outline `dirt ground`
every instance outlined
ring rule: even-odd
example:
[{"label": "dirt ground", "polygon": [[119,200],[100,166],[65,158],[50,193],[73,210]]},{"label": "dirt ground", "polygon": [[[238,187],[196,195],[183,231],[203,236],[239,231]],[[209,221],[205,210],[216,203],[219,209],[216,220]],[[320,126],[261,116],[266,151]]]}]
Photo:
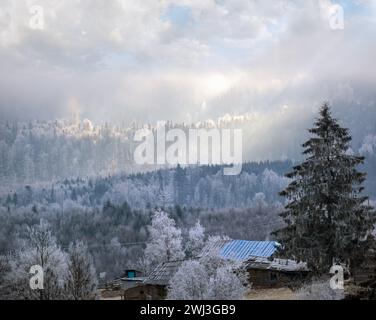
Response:
[{"label": "dirt ground", "polygon": [[297,300],[296,295],[293,291],[288,288],[279,288],[275,289],[257,289],[253,290],[247,295],[246,299],[249,300]]},{"label": "dirt ground", "polygon": [[100,300],[122,300],[123,291],[119,290],[121,291],[104,290],[100,290]]},{"label": "dirt ground", "polygon": [[[287,288],[279,288],[277,289],[256,289],[251,291],[246,297],[247,300],[296,300],[296,294],[291,290]],[[122,291],[117,291],[101,290],[101,300],[122,300]]]}]

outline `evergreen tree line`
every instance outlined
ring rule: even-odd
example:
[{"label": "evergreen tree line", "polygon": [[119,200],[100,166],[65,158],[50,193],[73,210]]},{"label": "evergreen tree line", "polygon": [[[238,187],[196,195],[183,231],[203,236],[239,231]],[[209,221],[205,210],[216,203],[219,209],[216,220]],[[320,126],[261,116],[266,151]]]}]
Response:
[{"label": "evergreen tree line", "polygon": [[277,195],[279,191],[286,186],[289,180],[281,175],[292,167],[291,161],[277,162],[247,163],[243,165],[243,172],[237,176],[223,176],[223,166],[204,166],[183,168],[179,166],[174,169],[163,169],[156,171],[131,175],[116,175],[102,178],[84,179],[66,179],[61,182],[29,185],[20,187],[13,191],[4,192],[0,198],[0,204],[10,209],[35,204],[39,206],[50,205],[60,206],[63,211],[71,206],[98,207],[102,206],[108,201],[119,206],[126,202],[133,208],[144,209],[151,206],[171,206],[175,205],[205,208],[246,208],[252,205],[253,197],[259,193],[264,193],[267,202],[272,203],[283,199]]}]

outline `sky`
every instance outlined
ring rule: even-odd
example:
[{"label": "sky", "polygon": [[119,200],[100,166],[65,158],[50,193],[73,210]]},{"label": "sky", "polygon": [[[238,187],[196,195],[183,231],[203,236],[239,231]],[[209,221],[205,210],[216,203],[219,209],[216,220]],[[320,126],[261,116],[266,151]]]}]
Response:
[{"label": "sky", "polygon": [[[74,115],[97,122],[154,122],[166,120],[188,123],[230,115],[253,114],[259,117],[258,128],[273,128],[275,123],[281,129],[291,126],[291,122],[309,121],[321,103],[328,100],[343,117],[359,113],[360,108],[376,109],[376,73],[374,68],[376,53],[376,0],[331,1],[327,0],[144,0],[0,0],[0,120],[52,120],[58,118],[68,118]],[[343,26],[338,21],[338,5],[344,10]],[[369,131],[376,120],[365,118]],[[38,19],[41,7],[43,15],[42,25]]]}]

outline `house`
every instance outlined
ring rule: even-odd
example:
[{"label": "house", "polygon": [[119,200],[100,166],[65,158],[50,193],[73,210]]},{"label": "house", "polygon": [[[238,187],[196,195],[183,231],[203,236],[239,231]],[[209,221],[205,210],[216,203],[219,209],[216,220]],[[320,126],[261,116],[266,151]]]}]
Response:
[{"label": "house", "polygon": [[274,241],[258,241],[236,240],[219,240],[206,246],[201,254],[201,257],[210,255],[239,262],[244,266],[248,274],[248,280],[253,288],[276,288],[289,286],[293,286],[303,281],[308,277],[309,273],[306,263],[298,263],[292,260],[273,258],[280,244]]},{"label": "house", "polygon": [[160,300],[165,298],[167,294],[167,287],[170,281],[185,260],[181,260],[179,261],[170,261],[159,264],[142,283],[140,283],[133,287],[125,290],[124,295],[124,300]]},{"label": "house", "polygon": [[252,257],[244,264],[248,274],[248,280],[252,287],[253,288],[271,288],[292,287],[301,283],[308,278],[310,272],[305,262],[297,262],[293,260],[283,259],[270,259],[259,257]]},{"label": "house", "polygon": [[[280,244],[274,241],[256,241],[221,239],[205,246],[200,254],[196,259],[202,259],[206,257],[218,257],[222,259],[235,261],[244,267],[248,274],[248,278],[251,285],[255,288],[268,288],[289,286],[305,279],[309,273],[309,271],[305,263],[298,263],[292,260],[280,259],[273,258]],[[142,282],[133,287],[127,289],[124,294],[124,299],[135,299],[139,300],[146,299],[154,299],[152,300],[164,299],[167,294],[167,288],[169,283],[184,261],[170,261],[159,264]]]}]

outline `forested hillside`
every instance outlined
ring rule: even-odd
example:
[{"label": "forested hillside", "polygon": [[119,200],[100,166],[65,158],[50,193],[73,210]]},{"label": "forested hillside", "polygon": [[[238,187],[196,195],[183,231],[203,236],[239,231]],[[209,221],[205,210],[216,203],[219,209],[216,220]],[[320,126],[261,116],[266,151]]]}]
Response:
[{"label": "forested hillside", "polygon": [[[135,132],[142,127],[149,128],[154,134],[157,128],[151,124],[113,125],[109,124],[95,125],[88,120],[78,121],[59,120],[59,121],[0,122],[0,172],[1,188],[3,189],[10,185],[25,184],[33,184],[37,182],[48,182],[60,180],[114,175],[124,173],[128,174],[142,172],[162,168],[157,166],[145,166],[135,165],[133,154],[137,145],[134,141]],[[214,121],[209,121],[189,125],[166,122],[166,130],[178,128],[186,132],[191,128],[232,128],[243,129],[243,162],[292,159],[300,158],[298,145],[303,142],[303,137],[295,137],[290,141],[283,141],[283,144],[273,138],[268,142],[254,138],[253,128],[256,124],[254,117],[249,115],[234,117],[227,116]],[[367,135],[355,140],[352,147],[353,151],[368,156],[375,155],[376,144],[374,135]],[[370,160],[367,165],[370,173],[375,171],[375,161]],[[260,145],[271,150],[266,153],[260,149]],[[281,140],[287,133],[278,134]],[[270,168],[279,174],[283,174],[283,172]],[[303,126],[301,132],[306,133]],[[369,173],[370,179],[374,177]],[[273,142],[272,148],[269,143]]]},{"label": "forested hillside", "polygon": [[258,193],[263,193],[267,202],[274,202],[278,200],[278,191],[285,187],[287,179],[282,175],[292,167],[291,161],[269,162],[244,164],[242,173],[237,176],[223,176],[223,166],[208,166],[183,168],[179,166],[174,169],[167,169],[131,175],[121,174],[107,177],[67,179],[51,184],[44,184],[24,185],[14,190],[3,193],[0,199],[0,203],[7,207],[17,207],[35,204],[42,205],[56,205],[64,207],[75,205],[87,207],[94,207],[101,206],[108,201],[118,205],[127,202],[133,208],[144,208],[158,206],[172,206],[177,204],[183,206],[207,208],[242,208],[251,206],[254,196]]}]

